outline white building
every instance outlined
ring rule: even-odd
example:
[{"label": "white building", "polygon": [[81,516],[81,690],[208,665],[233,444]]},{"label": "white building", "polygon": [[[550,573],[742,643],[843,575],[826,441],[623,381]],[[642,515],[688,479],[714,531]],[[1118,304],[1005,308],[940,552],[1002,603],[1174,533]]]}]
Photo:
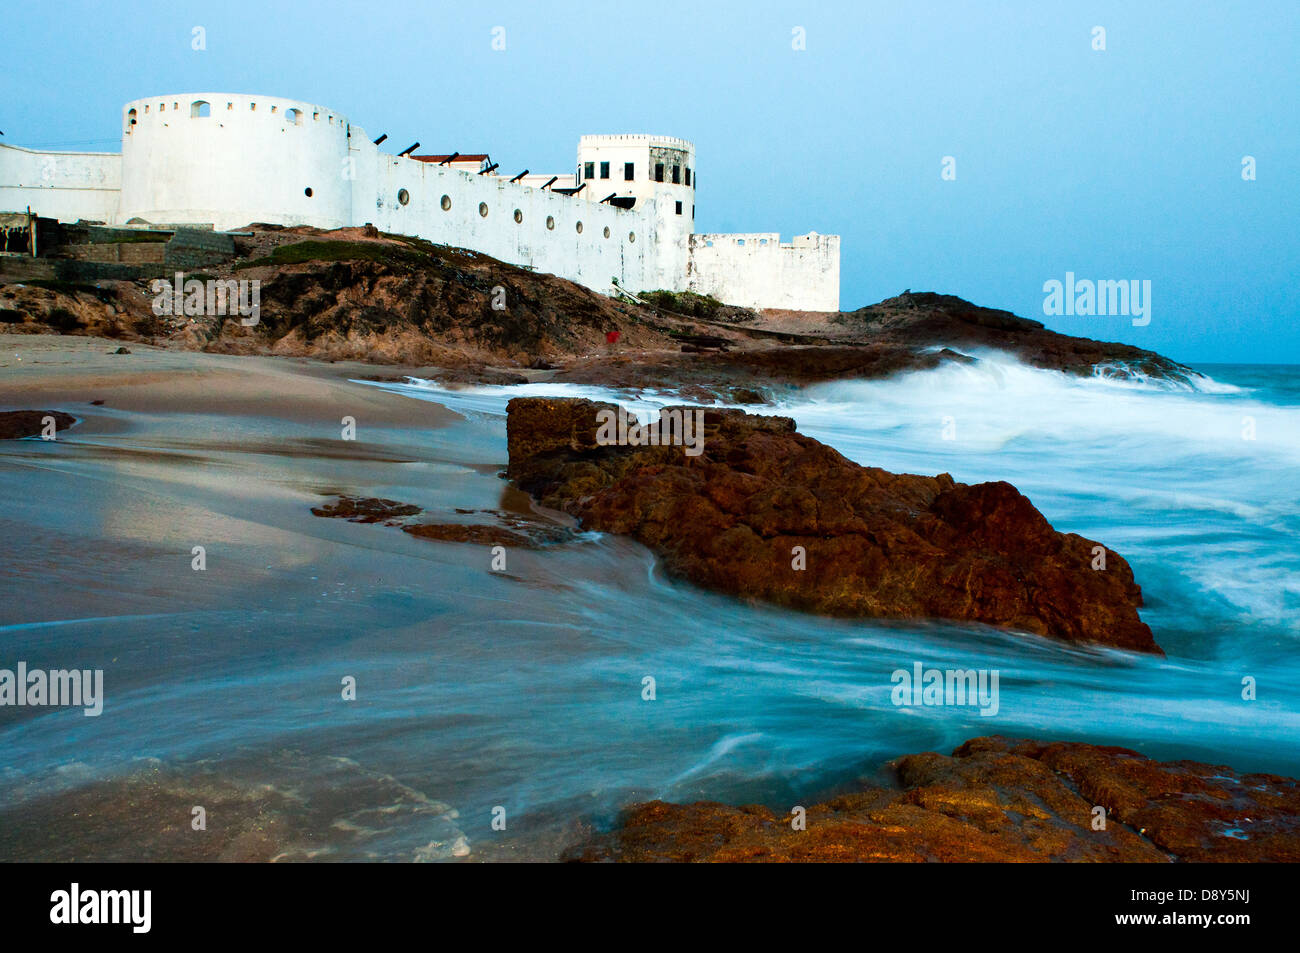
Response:
[{"label": "white building", "polygon": [[64,221],[89,220],[108,224],[207,225],[226,231],[258,222],[328,228],[372,224],[380,230],[476,250],[502,260],[568,278],[600,292],[665,290],[705,292],[727,303],[758,308],[834,311],[839,309],[839,237],[809,233],[783,245],[776,233],[724,235],[693,233],[697,179],[694,145],[682,139],[647,135],[582,136],[575,173],[521,175],[499,170],[487,155],[394,155],[385,152],[345,116],[321,106],[268,96],[200,92],[135,100],[124,107],[122,153],[49,152],[0,145],[0,211],[25,211]]}]

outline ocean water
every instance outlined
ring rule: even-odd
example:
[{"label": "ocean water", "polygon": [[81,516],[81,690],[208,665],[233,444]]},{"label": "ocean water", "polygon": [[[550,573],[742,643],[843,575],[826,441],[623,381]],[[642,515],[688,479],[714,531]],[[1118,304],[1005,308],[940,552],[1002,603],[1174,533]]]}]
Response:
[{"label": "ocean water", "polygon": [[[879,381],[815,385],[755,412],[780,413],[854,460],[886,469],[1015,483],[1058,529],[1096,538],[1128,558],[1148,601],[1142,615],[1169,656],[1159,659],[962,624],[827,620],[727,599],[665,577],[648,551],[632,541],[590,533],[562,546],[510,553],[507,572],[491,572],[486,548],[415,540],[393,529],[312,518],[306,510],[325,493],[348,492],[414,502],[434,513],[524,506],[497,476],[505,461],[505,403],[513,396],[548,393],[618,400],[646,415],[673,397],[561,385],[445,388],[432,381],[373,385],[453,408],[463,419],[446,429],[384,431],[339,458],[326,434],[288,435],[258,421],[190,421],[137,417],[117,435],[72,440],[57,458],[36,440],[0,448],[0,550],[10,567],[0,584],[0,650],[32,667],[104,667],[108,698],[103,717],[50,709],[0,709],[0,857],[18,853],[19,831],[48,822],[58,798],[89,797],[119,821],[85,835],[88,850],[166,850],[169,835],[156,825],[113,840],[132,820],[129,793],[142,776],[162,776],[178,804],[209,797],[266,805],[287,817],[286,858],[430,860],[499,857],[503,842],[543,859],[586,830],[611,825],[623,804],[649,798],[767,803],[784,811],[876,773],[883,760],[988,734],[1120,744],[1160,758],[1185,757],[1296,776],[1300,765],[1300,368],[1211,365],[1192,383],[1168,384],[1113,371],[1086,380],[1025,367],[994,353],[978,361]],[[997,670],[1000,694],[996,715],[971,707],[898,707],[891,701],[892,672],[914,666]],[[189,543],[208,540],[208,571],[189,571]],[[357,679],[357,701],[340,700],[342,677]],[[492,830],[495,809],[504,808],[508,830]],[[644,678],[655,679],[655,700],[643,700]]]}]

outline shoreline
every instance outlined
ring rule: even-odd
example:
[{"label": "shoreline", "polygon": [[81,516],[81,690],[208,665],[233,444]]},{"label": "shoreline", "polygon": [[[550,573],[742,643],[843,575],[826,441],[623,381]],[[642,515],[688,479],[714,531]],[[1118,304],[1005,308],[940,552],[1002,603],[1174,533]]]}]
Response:
[{"label": "shoreline", "polygon": [[[237,515],[247,506],[280,514],[269,520],[277,532],[247,537],[258,553],[239,558],[241,572],[193,607],[229,605],[247,591],[277,585],[278,574],[301,572],[336,547],[344,561],[361,546],[379,562],[372,574],[434,588],[419,559],[463,561],[474,550],[387,532],[380,543],[363,528],[307,516],[301,500],[333,478],[348,490],[370,478],[385,483],[404,479],[447,502],[463,503],[455,484],[436,475],[426,477],[425,467],[443,464],[437,453],[403,455],[385,438],[367,448],[364,426],[396,430],[445,428],[462,415],[430,400],[418,400],[349,380],[372,374],[376,367],[296,358],[219,355],[130,344],[131,354],[114,354],[121,341],[82,337],[0,335],[0,406],[68,411],[79,417],[71,435],[115,438],[138,433],[148,437],[131,451],[137,455],[156,445],[170,452],[192,425],[185,418],[227,419],[236,433],[195,438],[182,449],[201,453],[168,479],[217,493],[216,513]],[[228,447],[297,458],[304,464],[286,462],[280,478],[270,472],[257,494],[247,494],[238,480],[208,474],[209,462]],[[469,837],[475,851],[462,860],[555,859],[555,848],[567,849],[583,839],[549,827],[529,841],[489,843],[481,832]],[[156,548],[160,543],[187,554],[190,540],[171,525],[179,520],[168,511],[162,521],[131,528],[128,533],[141,544]],[[342,453],[324,441],[337,439],[338,419],[346,413],[358,418],[358,445]],[[228,859],[274,859],[281,851],[262,857],[256,842],[243,842]],[[106,443],[90,440],[78,449],[86,461],[101,460]],[[270,576],[261,571],[273,552],[296,553]],[[75,593],[58,610],[64,617],[83,599],[88,607],[102,600]],[[309,556],[302,553],[303,529],[319,535],[319,544]],[[113,556],[107,555],[102,586],[115,585]],[[134,463],[124,473],[123,495],[142,472]],[[386,494],[436,509],[428,500],[385,489]],[[228,532],[227,543],[248,534],[251,522]],[[433,368],[411,368],[412,376],[438,376]],[[175,576],[159,575],[157,586],[175,587]],[[354,472],[335,469],[369,462],[376,466]],[[398,434],[397,449],[410,445],[408,435]],[[97,781],[77,789],[90,798]],[[21,456],[33,456],[46,448],[32,446]],[[286,488],[283,473],[299,478]],[[503,483],[493,491],[500,498],[508,488]],[[41,524],[40,512],[32,513],[32,525]],[[500,468],[485,461],[484,474]],[[415,468],[410,476],[399,475],[411,463]],[[59,484],[49,484],[51,494],[57,497]],[[393,550],[381,557],[377,545]]]}]

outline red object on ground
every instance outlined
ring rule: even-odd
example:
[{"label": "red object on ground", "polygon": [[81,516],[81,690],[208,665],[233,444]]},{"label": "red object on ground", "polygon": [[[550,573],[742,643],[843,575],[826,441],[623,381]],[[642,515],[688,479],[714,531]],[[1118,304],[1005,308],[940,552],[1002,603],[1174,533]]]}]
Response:
[{"label": "red object on ground", "polygon": [[607,333],[606,338],[608,344],[613,344],[617,343],[621,332],[617,331],[611,331]]}]

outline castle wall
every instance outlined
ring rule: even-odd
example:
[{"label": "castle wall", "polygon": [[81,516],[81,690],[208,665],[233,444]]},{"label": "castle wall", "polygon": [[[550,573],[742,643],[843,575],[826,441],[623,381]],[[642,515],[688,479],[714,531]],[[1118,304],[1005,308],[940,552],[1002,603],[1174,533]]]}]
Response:
[{"label": "castle wall", "polygon": [[481,175],[381,153],[355,126],[351,149],[357,175],[352,219],[357,223],[371,222],[382,231],[419,236],[432,242],[473,249],[500,259],[573,280],[608,294],[614,279],[628,291],[646,290],[649,257],[657,243],[652,208],[631,211],[518,183],[501,176]]},{"label": "castle wall", "polygon": [[24,211],[29,206],[41,216],[74,222],[80,219],[109,222],[116,216],[121,178],[122,156],[114,153],[81,153],[38,151],[0,144],[0,211]]},{"label": "castle wall", "polygon": [[747,307],[818,311],[839,311],[839,236],[811,234],[795,237],[789,244],[781,244],[778,233],[739,233],[735,234],[697,234],[690,236],[690,258],[686,272],[686,290],[710,295],[726,303]]},{"label": "castle wall", "polygon": [[[89,219],[114,224],[209,224],[222,231],[257,223],[333,228],[370,223],[384,231],[477,251],[504,261],[569,279],[606,294],[615,282],[629,291],[693,290],[745,307],[839,310],[839,238],[811,233],[782,245],[777,234],[693,235],[697,174],[693,144],[683,139],[642,134],[582,136],[575,172],[556,181],[587,185],[577,196],[539,188],[550,176],[531,175],[519,183],[499,175],[480,175],[466,163],[442,165],[386,154],[344,116],[319,105],[276,97],[215,93],[189,93],[139,99],[122,108],[123,153],[55,153],[0,146],[0,210],[32,211],[63,221]],[[630,210],[600,201],[612,194],[636,202]]]}]

